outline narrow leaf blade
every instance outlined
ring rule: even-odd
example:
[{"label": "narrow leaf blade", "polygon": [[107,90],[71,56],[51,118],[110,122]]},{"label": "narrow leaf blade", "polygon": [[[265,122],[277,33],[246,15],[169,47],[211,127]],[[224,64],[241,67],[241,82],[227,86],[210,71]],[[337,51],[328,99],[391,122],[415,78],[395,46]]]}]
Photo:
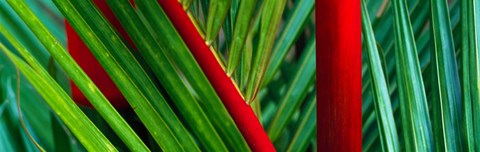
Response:
[{"label": "narrow leaf blade", "polygon": [[407,151],[430,151],[434,149],[431,126],[423,80],[421,76],[421,70],[419,66],[419,61],[417,56],[417,52],[413,35],[411,25],[405,0],[393,0],[394,14],[394,23],[396,55],[397,79],[397,83],[399,87],[400,103],[402,118],[403,129],[406,148]]}]

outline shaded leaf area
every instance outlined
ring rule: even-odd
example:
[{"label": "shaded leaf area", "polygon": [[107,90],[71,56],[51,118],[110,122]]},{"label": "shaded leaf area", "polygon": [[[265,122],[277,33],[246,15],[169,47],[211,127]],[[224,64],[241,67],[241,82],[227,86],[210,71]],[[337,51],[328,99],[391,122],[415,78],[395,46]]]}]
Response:
[{"label": "shaded leaf area", "polygon": [[[478,69],[476,57],[478,50],[475,45],[476,35],[475,27],[476,23],[474,12],[476,5],[471,1],[451,0],[453,1],[439,0],[424,1],[410,0],[380,1],[366,0],[363,19],[369,18],[374,36],[373,43],[364,37],[368,34],[363,32],[363,41],[364,45],[370,44],[370,47],[364,47],[362,76],[363,86],[363,151],[389,151],[384,148],[399,145],[397,151],[412,150],[431,151],[472,151],[478,144],[474,132],[479,129],[474,124],[479,122],[475,118],[475,113],[474,109],[478,108],[476,97],[479,77],[475,74]],[[378,113],[391,108],[393,116],[388,124],[396,125],[398,141],[394,142],[385,142],[386,131],[382,125],[386,124],[385,117],[378,117]],[[382,88],[382,92],[387,91],[391,106],[379,110],[376,105],[382,101],[377,98],[379,89],[375,83],[382,79],[386,79],[386,88]],[[368,49],[377,46],[381,69],[372,67]],[[385,73],[384,78],[373,76],[381,70]]]}]

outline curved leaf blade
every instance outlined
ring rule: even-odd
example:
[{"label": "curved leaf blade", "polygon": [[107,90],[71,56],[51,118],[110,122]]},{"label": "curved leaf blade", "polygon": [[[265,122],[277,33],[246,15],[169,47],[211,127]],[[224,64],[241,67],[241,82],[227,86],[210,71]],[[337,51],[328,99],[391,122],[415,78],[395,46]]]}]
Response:
[{"label": "curved leaf blade", "polygon": [[362,27],[364,42],[367,48],[366,50],[368,55],[369,68],[371,73],[372,86],[374,91],[374,97],[375,99],[374,104],[378,127],[379,129],[380,138],[382,145],[383,151],[400,151],[399,141],[395,124],[392,107],[390,99],[390,95],[388,91],[387,82],[384,73],[384,69],[383,64],[380,58],[379,50],[377,48],[376,42],[371,25],[370,20],[368,16],[366,7],[363,0],[362,1]]},{"label": "curved leaf blade", "polygon": [[[68,53],[59,43],[40,21],[26,5],[23,1],[8,1],[10,4],[35,34],[51,54],[58,62],[82,91],[94,106],[117,134],[132,151],[148,151],[148,149],[145,145],[132,129],[114,108],[93,82]],[[34,69],[38,70],[43,67],[34,65],[40,65],[41,64],[35,60],[33,55],[28,52],[20,43],[16,41],[10,33],[0,25],[0,30],[18,49],[26,59],[28,59],[29,64],[33,66]]]}]

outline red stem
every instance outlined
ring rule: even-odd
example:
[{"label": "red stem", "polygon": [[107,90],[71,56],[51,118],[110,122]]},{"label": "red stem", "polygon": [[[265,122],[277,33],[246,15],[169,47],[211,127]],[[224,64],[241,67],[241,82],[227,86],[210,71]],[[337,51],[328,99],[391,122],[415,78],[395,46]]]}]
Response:
[{"label": "red stem", "polygon": [[356,0],[320,0],[315,4],[318,6],[316,16],[318,21],[327,21],[317,25],[317,44],[320,46],[317,55],[317,69],[322,69],[317,72],[318,92],[318,124],[317,134],[318,140],[318,149],[321,151],[338,151],[343,152],[358,151],[362,151],[362,115],[361,111],[362,107],[361,90],[361,44],[360,1]]},{"label": "red stem", "polygon": [[245,101],[242,96],[224,70],[197,30],[187,14],[182,8],[181,4],[176,0],[157,0],[185,42],[207,77],[221,99],[252,150],[255,151],[276,151],[258,119],[249,105]]}]

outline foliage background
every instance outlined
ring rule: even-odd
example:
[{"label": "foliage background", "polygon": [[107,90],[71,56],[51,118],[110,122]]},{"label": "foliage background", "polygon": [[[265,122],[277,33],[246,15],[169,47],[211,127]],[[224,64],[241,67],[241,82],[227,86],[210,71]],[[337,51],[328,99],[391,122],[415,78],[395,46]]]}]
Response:
[{"label": "foliage background", "polygon": [[[315,68],[313,64],[315,55],[306,53],[315,51],[315,22],[313,14],[314,0],[288,0],[280,19],[280,24],[274,37],[275,41],[272,55],[264,54],[272,62],[276,61],[276,68],[267,68],[267,81],[259,92],[258,100],[251,103],[261,123],[268,126],[275,117],[284,119],[280,127],[282,131],[278,132],[268,131],[269,135],[277,136],[273,141],[278,151],[316,151],[315,120],[316,115],[314,109],[316,102],[314,79]],[[0,151],[38,151],[36,147],[22,127],[19,120],[23,120],[30,135],[47,151],[85,151],[84,147],[64,123],[47,104],[42,97],[24,76],[19,74],[14,65],[6,54],[0,52]],[[39,62],[65,91],[69,92],[70,88],[68,75],[50,55],[47,50],[6,1],[0,1],[0,24],[12,34]],[[63,16],[54,3],[46,0],[25,0],[28,6],[47,28],[62,46],[66,46]],[[223,57],[222,63],[228,65],[228,55],[234,24],[234,17],[241,1],[233,1],[232,8],[226,11],[226,19],[224,23],[218,23],[223,27],[220,31],[217,39],[213,40],[213,45]],[[140,137],[150,150],[157,152],[160,148],[146,130],[144,126],[132,109],[124,109],[118,111]],[[89,108],[80,106],[82,110],[118,150],[125,150],[129,149],[97,112]],[[246,43],[254,52],[258,44],[261,23],[260,9],[265,1],[259,0],[256,5],[252,23],[248,28],[249,37]],[[190,11],[203,30],[207,24],[206,10],[209,6],[207,1],[193,1]],[[234,72],[234,78],[238,84],[247,83],[247,69],[241,69]],[[19,57],[18,48],[11,44],[4,35],[0,33],[0,42]],[[279,106],[290,107],[288,112],[279,112]],[[181,119],[190,131],[192,129],[187,120]],[[299,149],[291,149],[293,143],[301,145]],[[240,60],[246,60],[253,57],[240,57]],[[179,111],[175,110],[176,115],[182,115]],[[308,59],[308,65],[302,65],[299,63],[306,63]],[[203,149],[205,145],[197,143]],[[161,93],[171,100],[166,93]],[[145,64],[143,68],[149,68]],[[313,57],[313,62],[309,61]],[[163,87],[157,84],[159,88]]]},{"label": "foliage background", "polygon": [[479,117],[478,108],[480,107],[479,90],[478,29],[479,0],[386,0],[382,1],[368,0],[362,0],[363,56],[363,68],[362,72],[363,82],[363,151],[480,151]]}]

